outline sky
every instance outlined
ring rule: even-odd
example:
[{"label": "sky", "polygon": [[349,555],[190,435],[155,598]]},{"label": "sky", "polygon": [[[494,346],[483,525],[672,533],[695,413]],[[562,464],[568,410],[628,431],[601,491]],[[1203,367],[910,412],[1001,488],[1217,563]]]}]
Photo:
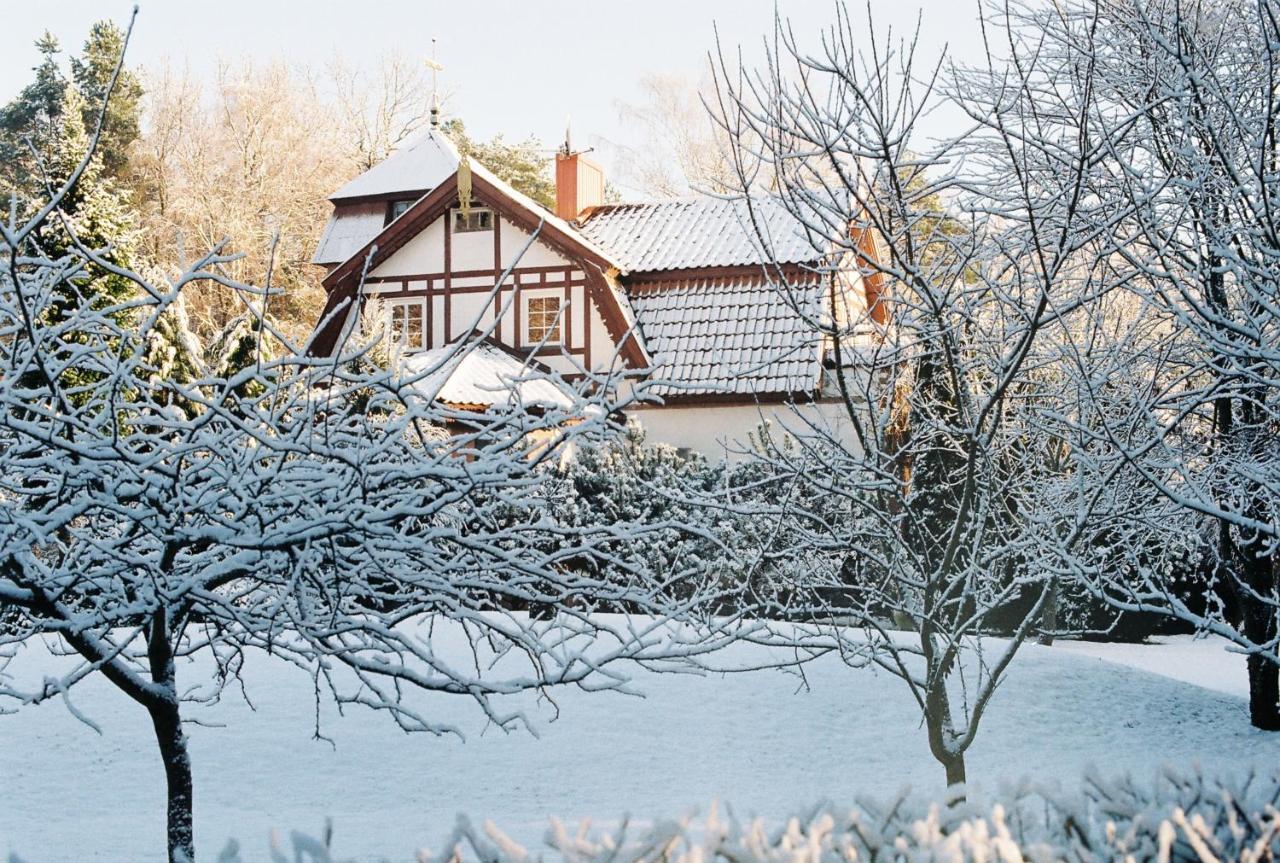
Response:
[{"label": "sky", "polygon": [[[338,52],[354,63],[371,63],[387,49],[428,58],[435,37],[449,113],[463,117],[472,133],[484,139],[502,131],[509,141],[535,135],[552,147],[562,142],[567,118],[571,118],[574,145],[595,144],[607,172],[611,168],[608,142],[635,143],[635,132],[619,119],[618,103],[640,101],[639,81],[649,74],[674,73],[696,77],[707,68],[707,51],[715,47],[715,26],[725,47],[742,45],[757,56],[762,36],[772,28],[775,0],[593,0],[452,0],[141,0],[128,63],[145,68],[167,60],[186,65],[198,76],[211,76],[220,59],[266,61],[282,56],[292,62],[322,67]],[[94,20],[108,17],[125,24],[133,8],[129,0],[0,0],[0,101],[7,101],[29,81],[38,57],[32,43],[46,28],[59,38],[65,50],[78,50]],[[921,45],[927,57],[937,56],[945,46],[960,59],[973,59],[977,47],[976,0],[869,0],[878,24],[909,32],[922,19]],[[779,0],[778,7],[802,38],[811,38],[834,17],[834,0]],[[864,0],[849,0],[857,20],[865,19]]]}]

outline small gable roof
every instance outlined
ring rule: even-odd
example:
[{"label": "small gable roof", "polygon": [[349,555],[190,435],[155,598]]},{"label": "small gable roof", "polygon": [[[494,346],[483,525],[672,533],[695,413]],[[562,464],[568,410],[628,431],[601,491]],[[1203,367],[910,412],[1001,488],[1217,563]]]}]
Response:
[{"label": "small gable roof", "polygon": [[366,244],[382,230],[386,223],[387,205],[382,200],[341,206],[335,209],[326,226],[312,259],[313,264],[329,265],[341,263]]},{"label": "small gable roof", "polygon": [[814,262],[823,256],[825,249],[818,248],[803,225],[776,196],[752,197],[750,211],[746,200],[703,197],[636,203],[607,204],[593,209],[582,219],[578,230],[617,259],[621,270],[628,273],[683,269]]},{"label": "small gable roof", "polygon": [[372,197],[389,198],[398,195],[409,198],[416,198],[433,189],[457,170],[460,159],[459,153],[445,134],[439,128],[430,128],[393,152],[388,157],[345,184],[329,197],[334,203]]},{"label": "small gable roof", "polygon": [[413,390],[426,397],[447,405],[472,410],[481,410],[497,406],[570,410],[575,404],[574,392],[545,376],[546,368],[538,363],[518,357],[488,341],[464,341],[408,355],[403,359],[401,367]]}]

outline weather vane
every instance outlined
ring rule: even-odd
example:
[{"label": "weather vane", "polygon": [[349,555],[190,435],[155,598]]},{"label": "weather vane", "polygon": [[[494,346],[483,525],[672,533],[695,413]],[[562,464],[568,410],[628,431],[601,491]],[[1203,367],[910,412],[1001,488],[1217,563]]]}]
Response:
[{"label": "weather vane", "polygon": [[445,67],[436,59],[437,49],[437,39],[432,37],[432,56],[425,61],[426,66],[432,71],[432,92],[430,114],[430,125],[434,128],[438,128],[439,122],[438,74]]}]

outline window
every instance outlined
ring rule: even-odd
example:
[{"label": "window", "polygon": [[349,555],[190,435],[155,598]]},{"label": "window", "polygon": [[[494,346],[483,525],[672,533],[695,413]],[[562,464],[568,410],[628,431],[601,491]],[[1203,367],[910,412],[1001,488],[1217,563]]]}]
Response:
[{"label": "window", "polygon": [[411,200],[397,200],[391,202],[388,206],[384,225],[393,221],[409,209],[415,201]]},{"label": "window", "polygon": [[526,307],[525,344],[532,346],[540,343],[557,344],[561,343],[561,322],[560,318],[561,298],[550,296],[535,297],[528,298]]},{"label": "window", "polygon": [[418,350],[425,347],[425,333],[424,320],[425,304],[419,300],[408,300],[390,302],[390,317],[389,338],[393,346],[401,350]]},{"label": "window", "polygon": [[472,208],[465,216],[460,209],[453,210],[453,229],[454,233],[485,231],[493,230],[493,213],[490,209],[478,208]]}]

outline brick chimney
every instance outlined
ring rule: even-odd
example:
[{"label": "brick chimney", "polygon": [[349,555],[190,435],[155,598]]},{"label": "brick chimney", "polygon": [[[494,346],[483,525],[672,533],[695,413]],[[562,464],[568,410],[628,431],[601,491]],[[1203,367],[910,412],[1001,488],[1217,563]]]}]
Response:
[{"label": "brick chimney", "polygon": [[602,169],[582,153],[570,151],[567,146],[556,153],[556,216],[571,222],[585,211],[604,202],[604,177]]}]

